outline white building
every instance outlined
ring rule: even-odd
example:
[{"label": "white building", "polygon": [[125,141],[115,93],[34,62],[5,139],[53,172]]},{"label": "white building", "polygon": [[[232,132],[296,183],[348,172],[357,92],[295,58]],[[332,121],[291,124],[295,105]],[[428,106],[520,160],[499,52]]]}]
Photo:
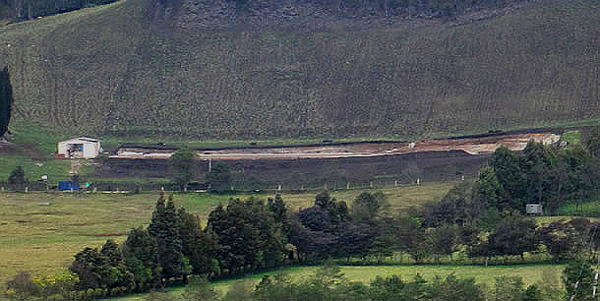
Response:
[{"label": "white building", "polygon": [[81,137],[63,141],[58,143],[58,149],[57,156],[63,158],[93,158],[97,157],[102,150],[101,144],[100,140],[85,137]]}]

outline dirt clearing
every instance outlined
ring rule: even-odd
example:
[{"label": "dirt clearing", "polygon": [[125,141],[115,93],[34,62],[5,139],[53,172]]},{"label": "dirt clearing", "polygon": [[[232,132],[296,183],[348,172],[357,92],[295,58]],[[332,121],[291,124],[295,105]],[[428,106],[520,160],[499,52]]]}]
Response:
[{"label": "dirt clearing", "polygon": [[[490,154],[500,147],[504,146],[516,151],[523,150],[528,142],[532,140],[546,144],[550,144],[558,142],[561,136],[554,133],[527,133],[523,134],[492,135],[474,138],[459,138],[426,140],[411,142],[389,142],[355,143],[323,145],[299,146],[264,147],[230,148],[197,150],[198,159],[205,160],[284,160],[307,159],[325,159],[385,156],[427,152],[463,151],[471,155]],[[152,149],[152,147],[141,147],[129,146],[119,148],[111,158],[120,159],[168,159],[176,151],[172,149]]]}]

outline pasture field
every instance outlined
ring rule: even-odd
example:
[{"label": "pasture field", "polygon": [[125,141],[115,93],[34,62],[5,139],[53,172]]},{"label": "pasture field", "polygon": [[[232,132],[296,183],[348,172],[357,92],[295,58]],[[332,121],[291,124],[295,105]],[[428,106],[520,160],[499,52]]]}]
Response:
[{"label": "pasture field", "polygon": [[[149,222],[158,194],[145,193],[128,195],[122,194],[91,194],[73,195],[66,193],[2,193],[0,197],[0,256],[0,282],[4,282],[18,271],[25,270],[38,274],[47,274],[66,267],[76,253],[84,247],[98,247],[107,239],[123,240],[130,229],[145,225]],[[438,200],[452,187],[454,183],[430,183],[419,186],[409,186],[381,189],[387,195],[392,210],[397,211],[420,205],[429,201]],[[175,194],[175,200],[177,204],[200,216],[204,222],[211,209],[219,203],[225,204],[231,197],[248,198],[250,194],[224,195],[217,195],[205,193]],[[316,192],[309,192],[300,194],[282,194],[291,211],[311,206]],[[333,192],[334,197],[349,202],[362,191],[357,190]],[[273,194],[262,193],[251,195],[265,199]]]},{"label": "pasture field", "polygon": [[[475,278],[479,284],[493,285],[495,278],[503,276],[516,277],[522,277],[524,282],[529,285],[538,283],[545,285],[555,285],[560,286],[560,277],[563,265],[545,265],[517,265],[495,266],[463,266],[445,265],[441,266],[431,265],[405,265],[361,266],[340,266],[341,271],[348,280],[355,281],[368,282],[378,276],[384,276],[398,275],[405,279],[410,279],[419,274],[427,280],[430,280],[437,276],[444,277],[453,274],[461,278]],[[258,273],[242,278],[219,281],[214,282],[214,287],[222,293],[226,292],[230,285],[237,281],[246,280],[257,282],[265,275],[272,275],[279,271],[272,271],[270,272]],[[291,267],[282,269],[281,268],[280,272],[288,273],[293,280],[300,280],[311,276],[319,267]],[[139,295],[109,299],[115,301],[125,301],[144,300],[144,294]],[[184,288],[173,288],[169,290],[174,295],[180,293]]]}]

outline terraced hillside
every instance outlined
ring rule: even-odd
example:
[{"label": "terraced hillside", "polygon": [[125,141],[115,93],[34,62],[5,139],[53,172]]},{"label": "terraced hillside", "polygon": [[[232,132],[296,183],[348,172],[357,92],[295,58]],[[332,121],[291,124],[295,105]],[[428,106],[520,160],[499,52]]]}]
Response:
[{"label": "terraced hillside", "polygon": [[0,63],[9,63],[16,99],[16,119],[35,121],[64,132],[97,135],[149,136],[156,135],[204,138],[229,138],[390,136],[413,137],[443,132],[452,133],[521,126],[531,126],[589,118],[600,117],[600,2],[592,0],[561,0],[535,1],[526,7],[467,24],[440,20],[396,20],[390,23],[361,21],[354,27],[349,20],[323,28],[288,26],[214,28],[194,25],[201,18],[190,9],[161,11],[153,0],[129,0],[107,5],[0,28]]}]

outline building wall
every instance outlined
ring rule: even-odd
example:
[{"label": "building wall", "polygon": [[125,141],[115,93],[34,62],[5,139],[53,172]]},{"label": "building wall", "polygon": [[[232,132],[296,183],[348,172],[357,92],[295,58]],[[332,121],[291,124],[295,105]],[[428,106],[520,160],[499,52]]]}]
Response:
[{"label": "building wall", "polygon": [[100,152],[101,147],[99,142],[76,141],[69,142],[62,142],[58,143],[58,154],[61,155],[68,156],[68,150],[71,144],[83,144],[83,151],[82,158],[93,158],[97,157]]}]

